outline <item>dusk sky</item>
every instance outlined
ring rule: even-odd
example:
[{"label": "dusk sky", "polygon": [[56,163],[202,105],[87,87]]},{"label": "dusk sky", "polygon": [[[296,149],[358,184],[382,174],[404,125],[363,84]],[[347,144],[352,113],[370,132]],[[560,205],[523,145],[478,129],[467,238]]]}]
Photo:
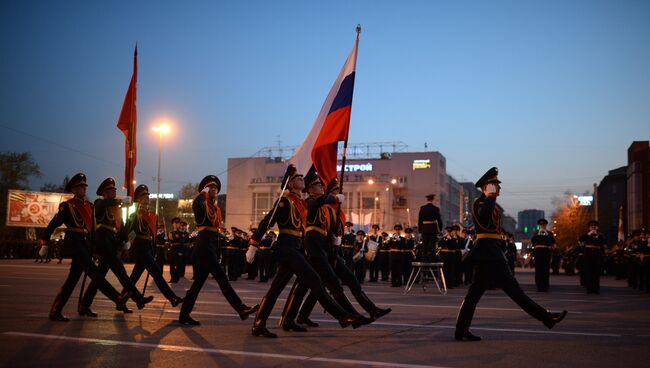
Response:
[{"label": "dusk sky", "polygon": [[60,183],[64,177],[82,171],[89,175],[91,194],[107,175],[123,179],[124,139],[116,124],[132,71],[134,45],[138,43],[138,160],[135,179],[155,189],[157,136],[150,128],[162,119],[170,120],[173,133],[164,140],[161,191],[177,193],[185,182],[199,182],[205,174],[217,173],[225,184],[227,157],[248,157],[267,145],[296,146],[303,142],[354,42],[357,22],[363,27],[360,40],[349,143],[401,141],[408,145],[409,151],[436,150],[447,158],[447,171],[459,181],[476,181],[490,166],[499,166],[503,189],[500,202],[510,216],[527,207],[551,211],[553,198],[569,190],[579,194],[589,190],[611,170],[627,164],[627,147],[635,140],[650,140],[650,1],[599,1],[204,1],[4,1],[0,5],[0,151],[31,151],[44,176],[29,182],[36,191],[44,182]]}]

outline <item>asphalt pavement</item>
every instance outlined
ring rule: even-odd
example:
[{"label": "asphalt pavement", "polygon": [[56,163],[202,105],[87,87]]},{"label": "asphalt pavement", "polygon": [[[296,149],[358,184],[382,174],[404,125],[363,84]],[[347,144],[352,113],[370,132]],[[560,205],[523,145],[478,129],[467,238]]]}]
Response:
[{"label": "asphalt pavement", "polygon": [[[80,282],[63,312],[72,320],[66,323],[49,321],[47,317],[50,306],[68,271],[70,262],[37,264],[30,260],[0,260],[0,366],[5,367],[297,367],[367,366],[376,367],[608,367],[650,367],[650,295],[627,288],[624,281],[603,277],[601,295],[586,294],[578,285],[578,276],[552,276],[550,293],[535,292],[533,272],[517,269],[516,276],[525,291],[541,305],[554,311],[569,309],[568,317],[551,331],[523,312],[500,290],[488,291],[479,303],[472,327],[473,332],[484,337],[482,342],[458,342],[453,339],[455,317],[466,291],[466,287],[452,289],[444,296],[431,283],[424,289],[418,284],[407,294],[385,282],[363,284],[367,293],[380,307],[391,307],[394,311],[369,326],[343,329],[318,305],[311,318],[321,325],[304,333],[282,331],[276,324],[289,288],[283,292],[269,321],[269,328],[280,336],[277,340],[251,336],[252,318],[242,322],[222,296],[215,280],[209,279],[201,293],[192,316],[203,324],[196,327],[180,326],[176,321],[179,309],[171,306],[150,282],[146,292],[156,299],[143,309],[127,315],[115,311],[113,303],[99,293],[92,307],[99,314],[99,318],[79,317],[76,312]],[[239,279],[232,284],[247,305],[258,303],[271,284]],[[192,282],[187,278],[171,287],[182,297]],[[116,279],[109,272],[109,281],[118,287]],[[144,276],[138,284],[142,289]],[[189,267],[186,277],[192,277]]]}]

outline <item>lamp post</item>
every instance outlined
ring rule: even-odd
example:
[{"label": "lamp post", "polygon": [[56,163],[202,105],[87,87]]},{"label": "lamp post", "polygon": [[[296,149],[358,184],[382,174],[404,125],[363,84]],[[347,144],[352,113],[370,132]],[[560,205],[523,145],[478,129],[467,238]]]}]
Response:
[{"label": "lamp post", "polygon": [[158,145],[158,153],[157,176],[157,182],[156,197],[155,214],[158,218],[159,210],[160,186],[161,159],[162,145],[162,136],[170,132],[170,127],[166,123],[162,123],[162,124],[151,127],[153,131],[158,133],[159,138]]}]

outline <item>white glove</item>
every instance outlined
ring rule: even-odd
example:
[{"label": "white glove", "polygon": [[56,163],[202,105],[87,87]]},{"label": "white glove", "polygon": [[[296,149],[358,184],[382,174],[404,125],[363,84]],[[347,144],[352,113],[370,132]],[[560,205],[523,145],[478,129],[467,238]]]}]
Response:
[{"label": "white glove", "polygon": [[201,191],[201,193],[205,193],[209,192],[210,188],[211,187],[208,186],[204,187]]},{"label": "white glove", "polygon": [[123,247],[124,250],[129,250],[131,245],[132,244],[128,241],[126,242],[124,242]]},{"label": "white glove", "polygon": [[487,184],[484,193],[488,196],[492,194],[496,194],[497,192],[497,186],[494,184]]},{"label": "white glove", "polygon": [[597,231],[593,230],[592,230],[590,231],[589,231],[588,235],[593,236],[597,235]]},{"label": "white glove", "polygon": [[332,244],[336,246],[337,246],[341,245],[342,239],[342,237],[341,236],[337,236],[332,239]]},{"label": "white glove", "polygon": [[338,203],[343,203],[345,199],[345,196],[342,194],[338,194],[334,197],[336,197]]},{"label": "white glove", "polygon": [[399,233],[395,233],[393,236],[394,239],[399,240],[400,238],[400,237]]},{"label": "white glove", "polygon": [[250,244],[246,253],[246,259],[247,263],[252,264],[255,258],[255,256],[258,250],[258,248]]}]

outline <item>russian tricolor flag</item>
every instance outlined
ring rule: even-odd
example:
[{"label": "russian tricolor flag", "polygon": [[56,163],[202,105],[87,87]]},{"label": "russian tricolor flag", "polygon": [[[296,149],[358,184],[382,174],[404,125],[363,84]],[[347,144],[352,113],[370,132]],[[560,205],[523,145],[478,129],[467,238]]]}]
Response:
[{"label": "russian tricolor flag", "polygon": [[328,95],[323,106],[314,123],[311,130],[303,143],[296,151],[290,162],[295,165],[299,173],[306,174],[313,167],[326,184],[332,179],[336,177],[337,149],[339,141],[347,141],[351,113],[358,45],[358,33],[355,44]]}]

